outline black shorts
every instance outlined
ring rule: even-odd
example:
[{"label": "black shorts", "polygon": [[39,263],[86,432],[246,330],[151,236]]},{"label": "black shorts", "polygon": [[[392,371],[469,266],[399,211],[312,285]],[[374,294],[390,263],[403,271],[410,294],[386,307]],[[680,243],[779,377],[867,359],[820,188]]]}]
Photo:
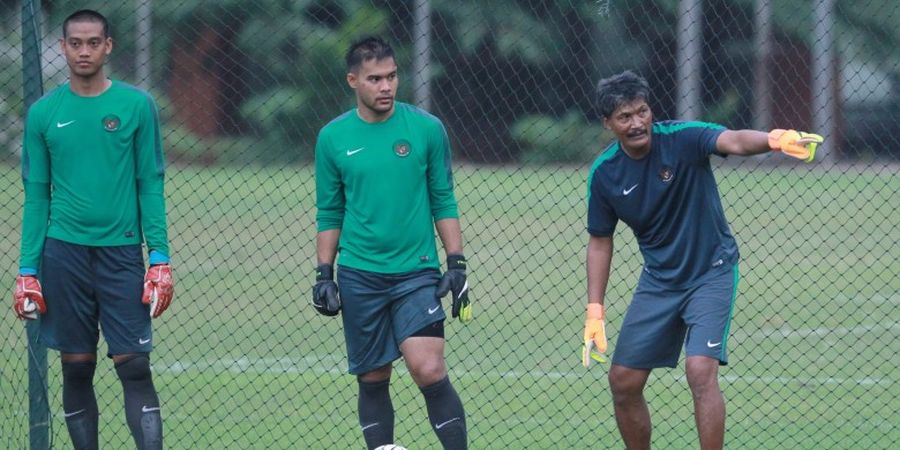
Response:
[{"label": "black shorts", "polygon": [[149,306],[142,303],[143,279],[145,270],[141,245],[98,247],[73,244],[47,237],[44,245],[40,275],[47,311],[40,319],[40,338],[47,346],[65,353],[96,353],[101,329],[107,343],[109,355],[136,353],[149,353],[152,349],[152,334]]},{"label": "black shorts", "polygon": [[728,364],[727,343],[739,279],[738,265],[711,270],[695,286],[679,289],[668,288],[648,281],[646,275],[641,277],[625,316],[617,341],[612,363],[632,368],[649,369],[660,367],[675,367],[680,357],[682,343],[688,356],[706,356],[718,360],[721,366]]},{"label": "black shorts", "polygon": [[381,367],[401,357],[399,346],[406,338],[414,335],[430,324],[443,321],[446,317],[440,302],[435,293],[440,274],[437,270],[429,269],[400,274],[380,274],[339,266],[337,280],[343,307],[342,313],[350,374],[361,374]]}]

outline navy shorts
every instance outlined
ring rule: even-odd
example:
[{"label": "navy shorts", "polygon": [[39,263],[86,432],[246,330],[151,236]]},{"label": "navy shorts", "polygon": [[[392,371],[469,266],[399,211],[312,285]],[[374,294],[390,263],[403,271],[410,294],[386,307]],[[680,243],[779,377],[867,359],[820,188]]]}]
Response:
[{"label": "navy shorts", "polygon": [[445,315],[439,299],[434,295],[441,274],[436,270],[428,269],[400,274],[381,274],[338,266],[337,281],[342,302],[342,315],[350,374],[362,374],[387,365],[401,356],[399,345],[407,338],[430,324],[445,320]]},{"label": "navy shorts", "polygon": [[48,311],[41,316],[40,327],[41,339],[49,347],[65,353],[96,353],[101,329],[108,348],[108,354],[149,353],[152,349],[152,332],[148,306],[142,303],[144,268],[141,245],[101,247],[79,245],[47,238],[44,245],[40,278]]},{"label": "navy shorts", "polygon": [[612,360],[613,364],[639,369],[650,369],[660,367],[676,367],[683,343],[687,356],[707,356],[718,360],[721,366],[727,364],[727,342],[739,278],[738,265],[710,271],[696,285],[681,289],[671,289],[660,286],[646,276],[642,275],[626,313],[616,345]]}]

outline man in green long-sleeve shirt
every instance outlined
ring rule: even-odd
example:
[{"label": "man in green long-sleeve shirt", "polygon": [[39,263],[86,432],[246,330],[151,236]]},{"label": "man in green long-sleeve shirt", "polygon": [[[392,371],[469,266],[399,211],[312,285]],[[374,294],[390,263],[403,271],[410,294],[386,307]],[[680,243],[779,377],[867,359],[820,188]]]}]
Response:
[{"label": "man in green long-sleeve shirt", "polygon": [[[93,10],[80,10],[64,20],[61,46],[70,70],[70,81],[42,97],[28,110],[22,154],[22,171],[25,193],[19,275],[16,279],[14,310],[21,319],[40,319],[40,337],[49,347],[61,351],[64,417],[75,449],[97,449],[98,411],[93,385],[99,331],[102,330],[124,390],[126,419],[138,449],[162,449],[162,427],[159,401],[150,373],[149,354],[152,348],[151,317],[158,317],[170,303],[173,293],[165,215],[163,154],[156,104],[146,92],[106,77],[102,68],[113,46],[105,17]],[[145,272],[141,241],[146,240],[150,267]]]},{"label": "man in green long-sleeve shirt", "polygon": [[[471,319],[460,225],[453,189],[448,138],[440,119],[416,107],[393,101],[399,79],[391,47],[381,39],[372,37],[354,43],[347,52],[348,83],[356,92],[357,107],[330,121],[320,132],[316,147],[317,241],[318,268],[312,303],[319,312],[330,317],[342,312],[350,373],[357,375],[359,387],[359,423],[368,449],[393,443],[394,415],[389,389],[393,361],[402,356],[411,375],[424,395],[431,426],[445,449],[467,448],[466,422],[462,402],[450,382],[444,360],[444,315],[439,298],[452,292],[452,316],[464,321]],[[447,270],[442,276],[434,236],[435,227],[447,254]],[[339,252],[339,268],[335,284],[333,264]]]}]

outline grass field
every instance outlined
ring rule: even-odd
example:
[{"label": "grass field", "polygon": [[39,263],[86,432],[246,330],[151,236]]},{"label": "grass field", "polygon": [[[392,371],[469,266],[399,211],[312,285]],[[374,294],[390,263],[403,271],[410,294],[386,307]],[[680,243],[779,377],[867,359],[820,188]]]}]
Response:
[{"label": "grass field", "polygon": [[[723,165],[716,169],[724,205],[742,252],[740,291],[729,344],[731,365],[722,369],[722,384],[728,404],[727,448],[884,448],[900,444],[900,256],[900,181],[894,170],[818,170],[813,166],[772,167],[749,159],[741,166]],[[162,398],[167,448],[291,448],[346,449],[364,448],[356,417],[356,382],[346,371],[341,322],[315,315],[308,303],[314,260],[314,186],[311,168],[172,168],[168,182],[170,233],[177,282],[175,304],[155,325],[154,379]],[[578,359],[584,307],[584,214],[585,168],[460,167],[456,172],[475,309],[475,321],[466,326],[448,322],[448,363],[467,410],[472,449],[620,448],[603,366],[582,369]],[[0,315],[0,448],[24,448],[27,444],[27,406],[24,331],[9,311]],[[653,372],[648,392],[656,448],[697,448],[690,396],[681,368]],[[413,450],[437,448],[421,396],[402,369],[392,384],[397,441]],[[630,231],[619,226],[608,302],[611,349],[642,262]],[[21,195],[17,168],[0,165],[0,268],[11,278],[17,266]],[[121,390],[109,360],[97,367],[103,448],[126,448],[131,445],[121,408]],[[56,448],[70,447],[62,415],[58,355],[51,351],[49,378],[53,441]]]}]

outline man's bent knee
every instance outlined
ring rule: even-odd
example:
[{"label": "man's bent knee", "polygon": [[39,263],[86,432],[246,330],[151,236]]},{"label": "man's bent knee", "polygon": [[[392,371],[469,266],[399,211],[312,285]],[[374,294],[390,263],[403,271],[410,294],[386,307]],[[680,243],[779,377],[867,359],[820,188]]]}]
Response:
[{"label": "man's bent knee", "polygon": [[60,353],[61,362],[66,363],[92,362],[96,361],[96,353]]},{"label": "man's bent knee", "polygon": [[416,383],[420,387],[429,386],[442,380],[447,376],[447,372],[442,355],[424,360],[417,361],[417,363],[408,367],[411,375]]},{"label": "man's bent knee", "polygon": [[429,336],[411,336],[402,342],[400,347],[407,367],[416,384],[420,387],[431,385],[443,379],[447,374],[443,353],[444,347],[444,338]]},{"label": "man's bent knee", "polygon": [[359,381],[367,383],[375,383],[391,379],[392,369],[391,363],[386,365],[381,367],[358,375],[357,377]]},{"label": "man's bent knee", "polygon": [[688,383],[692,391],[699,393],[703,391],[713,389],[718,391],[718,361],[711,358],[699,356],[689,357],[686,363],[686,374]]},{"label": "man's bent knee", "polygon": [[118,355],[113,357],[115,367],[117,374],[122,381],[133,381],[151,379],[151,372],[150,368],[149,355],[145,353],[136,353],[138,354]]},{"label": "man's bent knee", "polygon": [[613,365],[609,372],[608,379],[611,390],[614,396],[631,396],[640,395],[643,390],[650,372],[646,370],[632,369],[617,365]]}]

